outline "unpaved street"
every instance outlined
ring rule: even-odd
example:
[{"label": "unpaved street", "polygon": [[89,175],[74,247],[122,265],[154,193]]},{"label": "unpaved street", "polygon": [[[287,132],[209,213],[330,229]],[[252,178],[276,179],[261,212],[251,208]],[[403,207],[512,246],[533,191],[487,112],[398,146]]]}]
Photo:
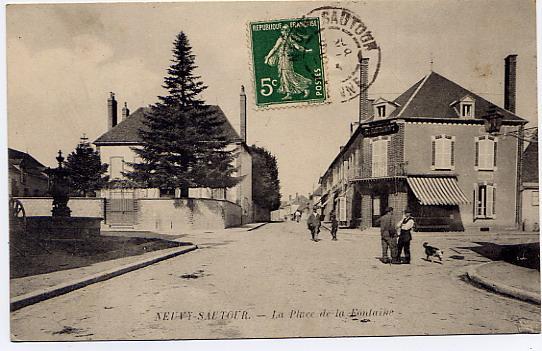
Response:
[{"label": "unpaved street", "polygon": [[[462,279],[466,267],[488,261],[468,248],[476,245],[473,241],[514,242],[535,241],[536,237],[504,235],[477,233],[470,236],[465,233],[415,233],[412,245],[413,264],[409,265],[385,265],[376,259],[380,254],[380,239],[377,232],[339,231],[339,241],[331,241],[329,232],[323,230],[318,243],[310,241],[305,223],[272,223],[252,232],[208,233],[190,237],[201,249],[22,309],[12,313],[12,335],[15,340],[183,339],[320,336],[458,334],[540,332],[540,307],[494,294],[472,286]],[[421,244],[425,241],[444,249],[446,258],[443,264],[423,261]]]}]

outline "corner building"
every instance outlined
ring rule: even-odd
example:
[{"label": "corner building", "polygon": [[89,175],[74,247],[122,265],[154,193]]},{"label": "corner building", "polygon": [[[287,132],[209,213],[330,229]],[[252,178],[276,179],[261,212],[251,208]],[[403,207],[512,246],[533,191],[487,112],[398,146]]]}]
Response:
[{"label": "corner building", "polygon": [[[372,101],[369,121],[360,123],[320,180],[322,194],[319,203],[327,220],[331,210],[337,211],[341,226],[366,228],[376,226],[375,222],[389,205],[393,207],[398,220],[407,205],[413,212],[419,230],[462,231],[465,227],[504,228],[518,226],[521,201],[518,195],[518,183],[521,170],[521,151],[523,147],[521,140],[507,134],[513,132],[520,136],[527,121],[515,115],[515,75],[505,74],[507,93],[514,96],[505,98],[508,109],[500,108],[435,72],[431,72],[394,100],[377,99]],[[492,109],[503,116],[500,132],[491,134],[486,131],[486,115]],[[515,66],[515,54],[505,59],[508,72],[512,61]]]}]

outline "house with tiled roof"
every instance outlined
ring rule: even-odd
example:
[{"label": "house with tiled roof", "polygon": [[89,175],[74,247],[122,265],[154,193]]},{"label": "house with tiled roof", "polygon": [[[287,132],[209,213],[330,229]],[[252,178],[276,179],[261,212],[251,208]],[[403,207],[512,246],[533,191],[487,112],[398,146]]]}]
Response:
[{"label": "house with tiled roof", "polygon": [[[419,230],[462,230],[466,227],[492,228],[518,226],[520,207],[518,180],[521,164],[517,159],[523,149],[521,140],[509,135],[521,133],[527,121],[515,114],[515,54],[505,58],[505,106],[502,108],[436,72],[432,71],[393,100],[378,98],[366,105],[374,110],[359,114],[368,117],[360,123],[320,178],[322,195],[318,204],[326,217],[334,209],[342,226],[367,228],[377,225],[377,220],[387,207],[393,207],[398,218],[407,206],[413,213]],[[488,132],[489,121],[495,119],[501,123],[499,134]]]},{"label": "house with tiled roof", "polygon": [[10,148],[8,148],[8,160],[9,196],[11,197],[26,196],[35,196],[39,197],[48,195],[49,178],[45,172],[46,168],[45,166],[28,153]]},{"label": "house with tiled roof", "polygon": [[[120,122],[117,118],[117,104],[114,93],[111,93],[107,103],[108,109],[108,130],[94,141],[101,158],[102,163],[108,164],[108,175],[113,184],[119,184],[119,186],[110,186],[100,191],[100,196],[106,199],[106,226],[110,228],[124,227],[123,228],[143,229],[143,220],[137,220],[145,213],[141,208],[142,200],[159,199],[172,196],[163,194],[158,188],[139,188],[131,186],[123,174],[129,170],[129,164],[143,162],[134,151],[143,144],[139,131],[148,128],[145,123],[150,107],[141,107],[131,114],[125,102]],[[242,179],[237,185],[231,188],[212,189],[208,188],[190,188],[188,195],[190,199],[201,199],[225,201],[240,207],[241,223],[248,223],[252,221],[252,158],[246,142],[246,97],[243,88],[241,92],[240,133],[236,131],[222,110],[219,106],[211,106],[211,110],[223,123],[224,133],[229,140],[228,149],[234,151],[236,171],[234,175]],[[161,218],[166,211],[153,214],[151,221],[171,223],[169,230],[173,228],[174,222],[169,218]],[[152,230],[156,230],[164,224],[157,224]],[[176,198],[180,197],[180,189],[175,194]],[[222,213],[222,217],[228,217],[228,213]]]},{"label": "house with tiled roof", "polygon": [[529,231],[538,231],[540,227],[539,206],[539,179],[538,156],[538,133],[537,131],[530,136],[531,141],[524,151],[522,156],[521,195],[521,205],[522,229]]}]

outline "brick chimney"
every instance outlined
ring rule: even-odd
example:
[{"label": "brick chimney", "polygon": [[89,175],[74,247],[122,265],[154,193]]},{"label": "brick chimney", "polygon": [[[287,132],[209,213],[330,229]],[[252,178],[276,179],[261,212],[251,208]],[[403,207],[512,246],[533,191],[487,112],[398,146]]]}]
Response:
[{"label": "brick chimney", "polygon": [[117,125],[117,102],[115,99],[115,94],[112,92],[110,92],[110,96],[108,100],[107,99],[108,109],[108,130],[110,130]]},{"label": "brick chimney", "polygon": [[360,102],[359,100],[360,105],[359,110],[359,122],[366,121],[370,115],[369,111],[368,88],[368,72],[369,58],[360,58]]},{"label": "brick chimney", "polygon": [[240,136],[242,140],[242,141],[246,143],[247,139],[247,134],[246,129],[247,125],[246,108],[246,98],[245,89],[243,85],[241,85],[240,100]]},{"label": "brick chimney", "polygon": [[509,111],[515,113],[516,103],[516,62],[517,54],[510,54],[505,59],[505,75],[504,80],[505,80],[504,103],[504,108]]},{"label": "brick chimney", "polygon": [[124,120],[129,116],[130,112],[130,111],[127,106],[127,102],[124,102],[124,107],[122,109],[122,120]]}]

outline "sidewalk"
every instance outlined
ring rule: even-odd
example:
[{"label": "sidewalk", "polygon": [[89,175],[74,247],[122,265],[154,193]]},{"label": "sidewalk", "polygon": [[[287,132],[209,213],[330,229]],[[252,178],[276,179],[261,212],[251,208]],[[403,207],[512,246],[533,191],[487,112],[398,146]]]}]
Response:
[{"label": "sidewalk", "polygon": [[[13,310],[75,290],[91,284],[111,278],[191,251],[197,249],[197,245],[189,245],[145,253],[141,255],[131,256],[96,263],[88,266],[13,279],[10,280],[10,303]],[[161,239],[181,242],[192,241],[196,243],[205,241],[213,233],[226,233],[248,232],[259,228],[268,223],[252,223],[239,227],[235,227],[217,231],[203,231],[199,233],[194,233],[178,235],[169,235],[147,232],[103,232],[103,236],[129,236]]]},{"label": "sidewalk", "polygon": [[495,261],[472,267],[467,273],[469,279],[476,283],[481,285],[486,288],[524,301],[528,301],[540,305],[541,301],[540,288],[540,272],[534,269],[525,268],[501,261]]}]

